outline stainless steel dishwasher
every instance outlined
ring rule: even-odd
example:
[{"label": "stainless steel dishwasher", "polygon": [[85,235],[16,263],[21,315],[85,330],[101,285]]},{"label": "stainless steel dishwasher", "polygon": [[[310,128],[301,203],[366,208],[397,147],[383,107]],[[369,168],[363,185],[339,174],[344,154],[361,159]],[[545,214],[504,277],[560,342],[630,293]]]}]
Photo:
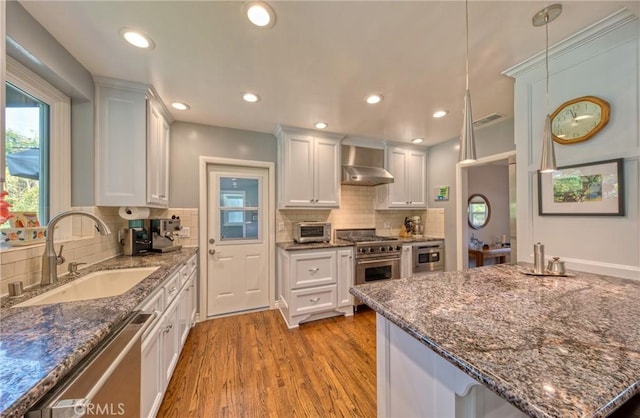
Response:
[{"label": "stainless steel dishwasher", "polygon": [[24,416],[28,418],[61,418],[118,416],[123,417],[140,417],[141,337],[154,315],[134,312],[77,366]]}]

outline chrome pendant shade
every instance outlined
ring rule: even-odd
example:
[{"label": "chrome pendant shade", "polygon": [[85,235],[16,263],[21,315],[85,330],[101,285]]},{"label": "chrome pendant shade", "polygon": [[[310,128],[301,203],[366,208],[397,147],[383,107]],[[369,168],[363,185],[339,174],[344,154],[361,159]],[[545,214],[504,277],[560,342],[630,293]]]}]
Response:
[{"label": "chrome pendant shade", "polygon": [[474,133],[470,94],[469,90],[467,88],[464,100],[464,107],[463,124],[460,143],[460,149],[459,162],[472,162],[476,160],[476,153]]},{"label": "chrome pendant shade", "polygon": [[549,50],[548,27],[548,23],[556,19],[562,12],[562,4],[553,4],[543,9],[534,15],[532,22],[535,27],[544,25],[546,37],[545,52],[546,86],[546,115],[543,136],[542,151],[540,167],[540,172],[545,173],[552,172],[557,170],[554,145],[551,126],[551,122],[549,114],[549,61],[548,54]]},{"label": "chrome pendant shade", "polygon": [[468,0],[465,1],[466,35],[466,91],[464,99],[464,104],[463,123],[460,141],[460,145],[459,162],[472,162],[476,160],[476,151],[474,133],[473,121],[469,88],[469,43],[468,4]]},{"label": "chrome pendant shade", "polygon": [[552,136],[550,115],[548,113],[546,116],[544,130],[543,135],[542,152],[540,168],[540,172],[544,173],[549,172],[554,172],[557,168],[553,140]]}]

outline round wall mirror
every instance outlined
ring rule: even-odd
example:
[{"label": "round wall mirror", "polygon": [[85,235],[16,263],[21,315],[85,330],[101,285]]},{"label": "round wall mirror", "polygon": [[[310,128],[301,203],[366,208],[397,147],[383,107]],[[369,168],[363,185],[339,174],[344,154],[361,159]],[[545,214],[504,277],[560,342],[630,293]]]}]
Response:
[{"label": "round wall mirror", "polygon": [[470,227],[474,229],[480,229],[487,225],[490,219],[491,211],[488,199],[483,194],[472,194],[468,200],[468,222]]}]

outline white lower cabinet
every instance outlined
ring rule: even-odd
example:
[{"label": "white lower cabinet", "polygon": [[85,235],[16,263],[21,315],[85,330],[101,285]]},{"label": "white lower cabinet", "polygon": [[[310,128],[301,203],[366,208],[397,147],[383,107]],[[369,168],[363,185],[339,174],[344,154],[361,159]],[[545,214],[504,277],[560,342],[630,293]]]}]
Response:
[{"label": "white lower cabinet", "polygon": [[155,322],[143,336],[142,344],[141,385],[141,417],[154,417],[158,411],[168,384],[175,369],[182,348],[195,321],[195,314],[197,309],[196,296],[197,262],[197,255],[194,255],[185,266],[166,280],[164,285],[151,295],[141,304],[143,312],[152,312],[156,314]]},{"label": "white lower cabinet", "polygon": [[349,293],[349,289],[353,284],[353,252],[351,248],[329,249],[300,250],[290,251],[282,249],[278,250],[280,302],[280,310],[289,328],[295,328],[302,322],[338,315],[353,315],[353,299]]}]

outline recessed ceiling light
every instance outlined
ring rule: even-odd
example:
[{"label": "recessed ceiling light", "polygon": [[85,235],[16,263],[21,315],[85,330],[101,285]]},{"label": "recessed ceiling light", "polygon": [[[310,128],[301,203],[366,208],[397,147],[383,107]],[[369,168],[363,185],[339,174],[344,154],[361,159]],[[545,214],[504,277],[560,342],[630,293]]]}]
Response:
[{"label": "recessed ceiling light", "polygon": [[366,99],[365,99],[368,104],[375,104],[379,103],[383,100],[383,96],[379,94],[374,94],[367,96]]},{"label": "recessed ceiling light", "polygon": [[257,94],[249,92],[245,92],[242,97],[244,101],[251,103],[254,103],[260,101],[261,98]]},{"label": "recessed ceiling light", "polygon": [[439,110],[433,113],[433,115],[434,118],[440,118],[445,116],[449,113],[448,112],[447,110]]},{"label": "recessed ceiling light", "polygon": [[120,34],[126,41],[132,45],[142,49],[147,49],[151,50],[155,48],[155,44],[153,40],[147,35],[141,32],[132,29],[124,28],[120,30]]},{"label": "recessed ceiling light", "polygon": [[190,109],[190,108],[187,104],[180,102],[173,102],[171,105],[174,109],[183,111],[186,110]]},{"label": "recessed ceiling light", "polygon": [[324,122],[316,122],[314,126],[318,129],[324,129],[328,127],[328,124]]},{"label": "recessed ceiling light", "polygon": [[416,144],[421,143],[425,140],[422,138],[415,138],[411,140],[411,142]]},{"label": "recessed ceiling light", "polygon": [[259,27],[265,28],[269,28],[275,25],[275,14],[273,10],[267,3],[260,1],[254,1],[246,4],[243,8],[244,13],[251,23]]}]

